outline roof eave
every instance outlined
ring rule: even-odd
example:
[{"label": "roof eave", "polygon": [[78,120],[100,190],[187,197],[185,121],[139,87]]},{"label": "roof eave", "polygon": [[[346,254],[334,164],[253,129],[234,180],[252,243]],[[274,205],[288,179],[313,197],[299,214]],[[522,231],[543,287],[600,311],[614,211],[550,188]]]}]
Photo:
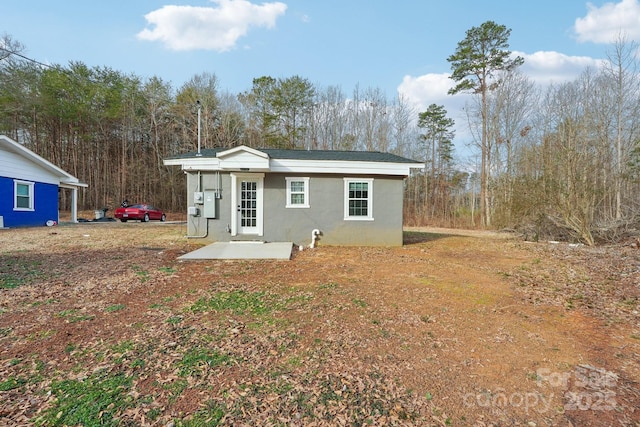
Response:
[{"label": "roof eave", "polygon": [[204,171],[215,172],[265,172],[288,173],[329,174],[370,175],[409,176],[412,169],[424,169],[424,163],[388,162],[359,161],[315,160],[283,159],[270,159],[268,167],[253,168],[249,167],[224,167],[218,158],[204,157],[193,158],[169,159],[164,160],[164,164],[168,166],[181,166],[182,170],[190,172]]}]

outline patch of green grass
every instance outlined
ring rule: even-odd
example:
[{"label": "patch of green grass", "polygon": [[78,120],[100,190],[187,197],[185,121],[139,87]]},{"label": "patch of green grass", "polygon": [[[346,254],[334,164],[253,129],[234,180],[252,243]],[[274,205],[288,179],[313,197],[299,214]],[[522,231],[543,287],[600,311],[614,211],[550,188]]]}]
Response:
[{"label": "patch of green grass", "polygon": [[205,408],[202,409],[193,414],[190,418],[183,420],[176,425],[186,427],[214,427],[218,425],[225,414],[223,409],[215,404],[214,402],[208,402]]},{"label": "patch of green grass", "polygon": [[362,308],[366,307],[367,305],[365,301],[360,299],[359,299],[355,298],[357,299],[353,299],[352,302],[355,306]]},{"label": "patch of green grass", "polygon": [[40,339],[46,339],[54,335],[56,331],[54,330],[48,329],[44,329],[46,330],[36,331],[38,332],[33,332],[27,335],[27,339],[31,341],[37,340]]},{"label": "patch of green grass", "polygon": [[113,305],[108,306],[105,308],[105,312],[110,313],[122,310],[126,308],[126,305],[122,304],[115,304]]},{"label": "patch of green grass", "polygon": [[135,348],[134,342],[130,340],[126,340],[115,344],[110,347],[113,352],[122,354],[132,350]]},{"label": "patch of green grass", "polygon": [[51,385],[51,392],[56,398],[49,409],[40,417],[36,421],[36,425],[45,426],[64,426],[68,425],[101,426],[115,426],[120,425],[118,418],[126,409],[134,406],[134,399],[128,395],[132,384],[132,377],[128,376],[123,373],[113,373],[106,371],[99,371],[82,380],[71,380],[53,381]]},{"label": "patch of green grass", "polygon": [[286,305],[290,310],[292,307],[301,308],[305,307],[309,302],[313,300],[313,296],[309,294],[300,293],[291,296],[286,299]]},{"label": "patch of green grass", "polygon": [[140,368],[144,368],[146,365],[146,361],[142,359],[138,358],[137,358],[130,365],[132,369]]},{"label": "patch of green grass", "polygon": [[319,289],[333,289],[338,287],[339,286],[338,284],[334,282],[329,282],[331,283],[322,284],[318,285]]},{"label": "patch of green grass", "polygon": [[161,267],[157,269],[164,273],[171,274],[175,273],[177,271],[175,268],[171,267]]},{"label": "patch of green grass", "polygon": [[162,385],[162,388],[170,392],[169,400],[172,404],[177,399],[188,386],[188,383],[186,379],[178,379]]},{"label": "patch of green grass", "polygon": [[12,329],[13,328],[7,327],[0,327],[0,337],[5,337],[9,335],[11,333]]},{"label": "patch of green grass", "polygon": [[277,304],[272,298],[268,298],[264,292],[231,291],[233,292],[219,292],[215,294],[210,298],[201,298],[193,304],[190,308],[192,312],[196,313],[208,311],[230,311],[238,315],[250,314],[255,315],[264,315],[269,313],[274,309]]},{"label": "patch of green grass", "polygon": [[172,325],[176,325],[182,322],[183,319],[182,316],[172,316],[168,318],[166,322]]},{"label": "patch of green grass", "polygon": [[27,285],[32,283],[44,275],[44,274],[41,270],[42,261],[30,260],[26,258],[18,257],[13,257],[3,261],[3,263],[7,269],[0,277],[0,289],[13,289],[23,285]]},{"label": "patch of green grass", "polygon": [[295,356],[293,357],[292,357],[287,360],[287,364],[292,367],[297,367],[302,366],[302,360],[299,356]]},{"label": "patch of green grass", "polygon": [[150,276],[149,272],[141,267],[139,266],[134,266],[132,267],[136,274],[140,279],[143,283],[149,280]]},{"label": "patch of green grass", "polygon": [[148,419],[151,421],[155,421],[162,413],[162,412],[161,408],[151,408],[146,414],[147,419]]},{"label": "patch of green grass", "polygon": [[11,275],[3,275],[0,279],[0,289],[13,289],[18,287],[26,283],[26,281],[25,280],[15,276]]},{"label": "patch of green grass", "polygon": [[0,391],[8,391],[19,387],[27,382],[25,379],[21,378],[17,378],[15,377],[11,376],[4,381],[0,381]]},{"label": "patch of green grass", "polygon": [[70,323],[75,323],[83,321],[95,319],[95,315],[80,314],[77,309],[69,309],[65,310],[59,312],[56,316],[65,318]]},{"label": "patch of green grass", "polygon": [[220,353],[214,350],[200,347],[195,347],[188,350],[183,357],[179,364],[180,369],[179,374],[184,377],[189,376],[197,376],[207,369],[229,363],[232,359],[229,355]]}]

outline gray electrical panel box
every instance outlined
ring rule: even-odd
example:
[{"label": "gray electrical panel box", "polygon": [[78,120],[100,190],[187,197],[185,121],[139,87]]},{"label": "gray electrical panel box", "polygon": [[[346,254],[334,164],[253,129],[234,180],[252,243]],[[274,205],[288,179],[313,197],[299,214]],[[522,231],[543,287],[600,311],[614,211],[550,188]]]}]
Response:
[{"label": "gray electrical panel box", "polygon": [[204,190],[203,211],[203,216],[206,218],[216,218],[216,190]]}]

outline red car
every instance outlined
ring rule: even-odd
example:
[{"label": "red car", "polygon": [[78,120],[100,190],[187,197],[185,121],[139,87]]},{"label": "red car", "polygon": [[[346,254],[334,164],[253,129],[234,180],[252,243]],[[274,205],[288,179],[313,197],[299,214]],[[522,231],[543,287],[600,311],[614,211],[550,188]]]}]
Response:
[{"label": "red car", "polygon": [[115,218],[116,218],[123,222],[127,222],[129,220],[139,220],[147,223],[150,220],[157,220],[164,221],[166,220],[166,216],[164,212],[148,204],[135,204],[129,206],[117,208],[114,213]]}]

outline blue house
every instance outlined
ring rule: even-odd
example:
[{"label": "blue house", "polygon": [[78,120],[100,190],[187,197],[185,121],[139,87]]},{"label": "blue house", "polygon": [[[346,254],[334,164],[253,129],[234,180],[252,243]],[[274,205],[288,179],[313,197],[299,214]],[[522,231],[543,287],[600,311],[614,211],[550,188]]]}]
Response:
[{"label": "blue house", "polygon": [[78,189],[87,186],[76,178],[28,149],[21,144],[3,135],[0,135],[0,228],[28,226],[44,226],[49,221],[59,222],[59,191],[70,191],[71,199],[71,218],[73,222],[77,222],[77,197]]}]

